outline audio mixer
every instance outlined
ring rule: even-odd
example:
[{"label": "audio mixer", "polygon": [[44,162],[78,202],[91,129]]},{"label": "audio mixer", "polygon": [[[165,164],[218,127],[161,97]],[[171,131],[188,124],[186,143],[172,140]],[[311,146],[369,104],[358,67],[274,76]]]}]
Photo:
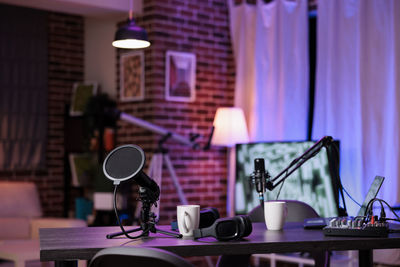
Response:
[{"label": "audio mixer", "polygon": [[333,218],[326,227],[323,228],[324,235],[329,236],[354,236],[361,237],[359,236],[372,237],[387,237],[389,232],[389,227],[387,222],[382,222],[377,220],[376,216],[371,218],[371,220],[366,223],[364,217],[341,217]]}]

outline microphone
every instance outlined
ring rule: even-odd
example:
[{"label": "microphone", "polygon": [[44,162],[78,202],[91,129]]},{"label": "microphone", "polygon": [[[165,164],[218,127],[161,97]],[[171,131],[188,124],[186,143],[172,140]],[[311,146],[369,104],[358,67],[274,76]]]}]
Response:
[{"label": "microphone", "polygon": [[124,145],[116,148],[109,153],[104,161],[103,166],[103,171],[106,177],[114,182],[115,185],[119,184],[120,182],[125,180],[132,179],[141,187],[148,189],[153,202],[155,202],[158,200],[160,193],[160,189],[156,182],[145,174],[142,170],[144,166],[145,162],[145,155],[142,149],[135,145],[129,144],[131,145]]},{"label": "microphone", "polygon": [[256,190],[259,194],[259,196],[260,204],[263,205],[264,201],[264,194],[267,182],[267,181],[270,177],[269,173],[265,171],[265,163],[263,158],[256,158],[254,161],[254,171],[251,175],[250,178],[253,184],[255,184]]}]

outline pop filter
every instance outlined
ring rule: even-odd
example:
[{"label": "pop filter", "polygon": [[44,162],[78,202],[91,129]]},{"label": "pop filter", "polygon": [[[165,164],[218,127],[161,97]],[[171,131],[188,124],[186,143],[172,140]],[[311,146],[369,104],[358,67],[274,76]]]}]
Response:
[{"label": "pop filter", "polygon": [[[167,231],[159,230],[155,227],[156,222],[155,221],[156,215],[150,210],[153,205],[157,206],[157,202],[160,195],[160,189],[156,182],[146,175],[142,170],[145,163],[145,155],[142,149],[138,146],[130,144],[128,145],[124,145],[116,148],[109,153],[103,163],[103,172],[107,178],[113,181],[114,185],[114,209],[118,224],[123,232],[108,234],[107,237],[109,239],[122,234],[131,239],[135,239],[144,236],[148,236],[150,231],[154,233],[158,232],[177,237],[183,237],[179,234],[166,232]],[[140,227],[126,232],[121,223],[116,206],[117,188],[121,181],[127,180],[132,178],[140,186],[139,191],[139,199],[142,203],[142,207],[140,217]],[[128,233],[139,231],[142,230],[142,234],[135,237],[130,236]]]},{"label": "pop filter", "polygon": [[104,161],[103,166],[103,171],[106,177],[114,182],[115,185],[117,185],[122,181],[124,181],[133,178],[136,183],[140,186],[150,190],[154,198],[158,199],[160,190],[156,182],[146,175],[142,170],[144,166],[145,162],[145,155],[142,149],[138,146],[131,144],[127,145],[124,145],[116,148],[109,153]]},{"label": "pop filter", "polygon": [[127,180],[136,176],[142,169],[144,165],[145,161],[145,155],[142,149],[135,145],[129,145],[119,146],[113,150],[109,153],[104,161],[103,166],[103,171],[106,177],[111,180],[115,182],[119,182]]}]

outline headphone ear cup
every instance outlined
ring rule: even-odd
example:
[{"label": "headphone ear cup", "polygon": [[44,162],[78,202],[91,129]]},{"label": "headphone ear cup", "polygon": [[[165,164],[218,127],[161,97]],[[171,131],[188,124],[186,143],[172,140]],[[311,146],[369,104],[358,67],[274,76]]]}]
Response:
[{"label": "headphone ear cup", "polygon": [[245,230],[243,236],[244,237],[246,237],[250,235],[252,231],[252,222],[249,216],[245,215],[240,216],[242,217],[245,223]]},{"label": "headphone ear cup", "polygon": [[246,237],[250,235],[252,231],[252,223],[248,215],[239,215],[235,217],[239,225],[238,229],[239,228],[238,238],[241,238]]}]

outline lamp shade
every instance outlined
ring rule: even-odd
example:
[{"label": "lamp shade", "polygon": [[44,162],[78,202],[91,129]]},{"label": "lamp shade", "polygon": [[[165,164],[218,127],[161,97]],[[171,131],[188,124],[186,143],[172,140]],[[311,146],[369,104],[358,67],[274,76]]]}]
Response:
[{"label": "lamp shade", "polygon": [[241,108],[233,107],[225,107],[221,108],[218,108],[213,122],[214,130],[213,136],[211,141],[212,145],[220,146],[224,146],[231,147],[238,143],[245,143],[249,141],[246,123],[245,119],[244,114]]},{"label": "lamp shade", "polygon": [[115,35],[115,39],[112,44],[113,46],[118,48],[133,49],[145,48],[151,45],[148,40],[146,31],[142,28],[135,24],[134,19],[130,19],[128,24],[123,26],[118,29]]}]

